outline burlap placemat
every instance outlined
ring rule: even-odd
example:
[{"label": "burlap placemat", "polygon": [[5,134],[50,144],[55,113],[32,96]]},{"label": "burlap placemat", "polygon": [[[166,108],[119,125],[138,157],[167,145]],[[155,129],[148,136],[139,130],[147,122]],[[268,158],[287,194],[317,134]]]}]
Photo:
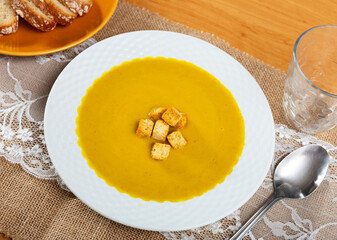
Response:
[{"label": "burlap placemat", "polygon": [[[137,239],[165,239],[160,233],[140,230],[124,226],[101,216],[87,207],[72,194],[61,189],[55,181],[40,180],[24,172],[20,166],[11,164],[1,157],[0,162],[0,231],[14,239]],[[121,1],[114,15],[108,23],[94,38],[98,41],[114,35],[126,32],[141,30],[166,30],[188,34],[207,41],[219,47],[237,59],[255,78],[264,92],[270,104],[273,114],[276,123],[286,124],[282,107],[282,101],[284,82],[286,74],[232,47],[224,41],[209,34],[197,31],[166,20],[152,13]],[[64,66],[55,67],[51,63],[49,68],[52,73],[42,72],[44,82],[36,82],[36,95],[42,95],[41,91],[48,93],[57,76]],[[241,215],[243,223],[265,200],[256,195],[248,202],[245,213]],[[335,145],[337,141],[336,129],[319,135],[318,137]],[[20,58],[20,64],[24,65],[22,74],[28,76],[33,70],[29,68],[31,58]],[[266,231],[262,228],[256,230],[261,232]],[[324,239],[332,239],[331,234]],[[45,104],[41,103],[39,107],[43,108]]]}]

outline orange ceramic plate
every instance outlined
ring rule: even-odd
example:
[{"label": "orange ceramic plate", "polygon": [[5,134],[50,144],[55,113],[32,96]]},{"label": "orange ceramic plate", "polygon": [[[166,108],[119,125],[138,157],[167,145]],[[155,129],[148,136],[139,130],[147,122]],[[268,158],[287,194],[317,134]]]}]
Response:
[{"label": "orange ceramic plate", "polygon": [[74,20],[72,24],[66,27],[58,25],[53,31],[47,32],[42,32],[32,27],[25,20],[20,19],[18,32],[10,35],[0,37],[0,53],[3,54],[19,56],[30,56],[48,54],[64,50],[70,48],[79,44],[96,34],[109,20],[116,8],[118,0],[94,0],[93,6],[87,14]]}]

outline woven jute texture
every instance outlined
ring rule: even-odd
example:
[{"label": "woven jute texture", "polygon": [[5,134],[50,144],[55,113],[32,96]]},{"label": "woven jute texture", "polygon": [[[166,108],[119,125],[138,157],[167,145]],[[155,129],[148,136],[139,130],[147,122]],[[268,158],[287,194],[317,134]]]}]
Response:
[{"label": "woven jute texture", "polygon": [[[160,233],[140,230],[124,226],[103,217],[86,206],[71,193],[62,190],[56,182],[38,179],[26,173],[20,166],[12,164],[1,157],[0,162],[0,231],[14,239],[90,239],[165,239]],[[239,61],[253,76],[262,88],[270,104],[273,114],[276,123],[286,124],[282,107],[282,98],[286,74],[232,47],[222,40],[209,34],[194,30],[178,24],[170,22],[154,14],[124,2],[120,1],[115,13],[108,23],[94,38],[98,41],[122,33],[141,30],[167,30],[191,35],[209,42],[222,49]],[[319,135],[318,137],[335,145],[337,142],[335,129]],[[50,89],[57,76],[54,71],[53,75],[44,72],[46,81],[44,84]],[[257,208],[252,208],[246,215],[252,214]],[[35,71],[27,66],[26,71]]]}]

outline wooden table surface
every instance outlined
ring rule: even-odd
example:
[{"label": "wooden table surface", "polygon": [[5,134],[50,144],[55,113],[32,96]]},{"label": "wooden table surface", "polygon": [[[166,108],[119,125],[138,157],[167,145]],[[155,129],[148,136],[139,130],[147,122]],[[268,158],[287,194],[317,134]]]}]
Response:
[{"label": "wooden table surface", "polygon": [[286,71],[291,57],[293,45],[300,34],[313,26],[330,24],[337,25],[337,1],[325,0],[211,0],[126,0],[132,3],[154,12],[158,13],[162,16],[173,21],[178,22],[196,29],[211,33],[225,40],[235,47],[279,69]]},{"label": "wooden table surface", "polygon": [[[335,11],[337,8],[337,1],[324,0],[233,0],[140,0],[126,0],[132,3],[149,10],[155,12],[168,19],[196,29],[211,33],[225,40],[235,47],[279,69],[286,71],[291,57],[292,48],[298,36],[304,31],[314,26],[329,24],[337,25],[337,15]],[[1,234],[0,234],[0,240],[9,240]]]}]

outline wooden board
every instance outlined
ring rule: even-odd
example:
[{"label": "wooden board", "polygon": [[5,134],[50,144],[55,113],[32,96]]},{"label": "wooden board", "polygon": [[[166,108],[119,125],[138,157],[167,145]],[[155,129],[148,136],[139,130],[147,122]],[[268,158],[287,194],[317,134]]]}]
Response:
[{"label": "wooden board", "polygon": [[154,12],[158,13],[162,16],[176,22],[207,32],[212,33],[228,42],[233,46],[275,67],[286,71],[290,61],[293,46],[298,36],[304,31],[314,26],[329,24],[337,24],[337,15],[335,11],[337,8],[337,1],[323,0],[237,0],[171,0],[126,0],[134,4]]}]

